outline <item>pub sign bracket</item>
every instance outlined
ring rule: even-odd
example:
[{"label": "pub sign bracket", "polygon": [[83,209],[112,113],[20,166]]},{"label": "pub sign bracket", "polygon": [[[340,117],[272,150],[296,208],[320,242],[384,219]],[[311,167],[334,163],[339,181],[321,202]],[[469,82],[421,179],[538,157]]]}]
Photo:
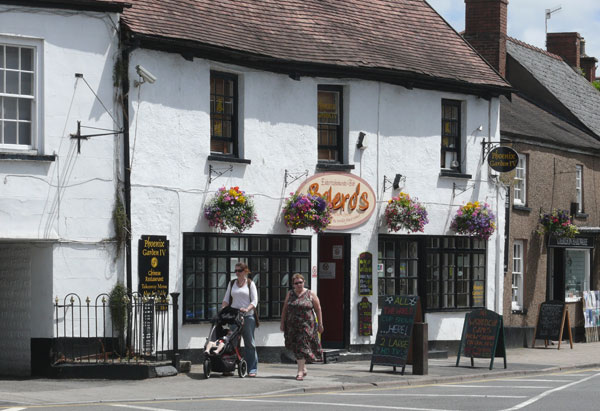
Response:
[{"label": "pub sign bracket", "polygon": [[285,180],[285,187],[293,183],[299,179],[303,177],[308,177],[308,170],[304,170],[303,172],[290,172],[289,170],[285,169],[284,182]]}]

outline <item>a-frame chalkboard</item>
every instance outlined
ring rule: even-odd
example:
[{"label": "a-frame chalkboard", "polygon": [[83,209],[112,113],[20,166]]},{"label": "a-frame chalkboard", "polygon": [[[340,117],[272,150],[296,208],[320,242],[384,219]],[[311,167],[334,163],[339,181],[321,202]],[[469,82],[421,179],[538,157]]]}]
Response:
[{"label": "a-frame chalkboard", "polygon": [[458,368],[461,355],[471,358],[471,366],[474,367],[474,358],[490,358],[490,364],[489,369],[492,370],[495,357],[504,357],[504,368],[507,368],[505,338],[504,333],[503,320],[502,316],[492,311],[485,309],[477,309],[465,315],[465,319],[457,357],[456,365]]},{"label": "a-frame chalkboard", "polygon": [[410,346],[413,326],[415,321],[415,317],[420,308],[418,296],[385,296],[381,313],[378,320],[378,329],[371,359],[370,371],[373,371],[373,365],[392,366],[395,373],[397,367],[402,366],[402,375],[404,373]]},{"label": "a-frame chalkboard", "polygon": [[567,306],[564,302],[555,300],[545,302],[540,305],[537,323],[536,324],[532,346],[534,348],[536,339],[544,339],[546,349],[550,340],[557,340],[559,350],[562,340],[568,338],[572,350],[573,342]]}]

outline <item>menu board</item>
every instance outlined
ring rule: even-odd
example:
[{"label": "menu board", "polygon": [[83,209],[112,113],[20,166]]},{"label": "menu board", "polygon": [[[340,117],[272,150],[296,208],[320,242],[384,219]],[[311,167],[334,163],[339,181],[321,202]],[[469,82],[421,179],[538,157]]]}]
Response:
[{"label": "menu board", "polygon": [[536,325],[532,347],[535,347],[535,339],[544,339],[546,348],[549,340],[555,340],[559,341],[558,348],[559,350],[563,336],[567,336],[573,348],[570,323],[568,315],[568,311],[564,302],[556,300],[541,303],[539,310],[538,319]]},{"label": "menu board", "polygon": [[373,293],[373,281],[372,264],[373,260],[372,258],[372,254],[368,252],[364,252],[359,255],[358,266],[359,293],[360,296],[371,296]]},{"label": "menu board", "polygon": [[363,297],[361,301],[358,305],[358,336],[372,336],[372,305],[367,298],[368,297]]},{"label": "menu board", "polygon": [[418,296],[385,296],[383,306],[378,321],[378,329],[372,356],[371,361],[370,371],[372,371],[374,365],[392,366],[395,373],[397,366],[402,366],[402,375],[404,373],[411,341],[411,336],[416,313],[417,313],[419,300]]},{"label": "menu board", "polygon": [[458,367],[461,355],[471,358],[471,366],[474,366],[473,358],[490,358],[490,371],[493,367],[494,357],[504,357],[504,368],[506,368],[506,353],[504,335],[503,321],[502,316],[492,311],[485,309],[477,309],[465,315],[465,318],[461,340],[459,347],[456,365]]}]

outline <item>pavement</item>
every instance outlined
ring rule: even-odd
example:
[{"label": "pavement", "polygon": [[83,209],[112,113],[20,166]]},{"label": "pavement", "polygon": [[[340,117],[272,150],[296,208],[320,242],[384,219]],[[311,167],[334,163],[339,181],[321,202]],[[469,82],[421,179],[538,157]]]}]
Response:
[{"label": "pavement", "polygon": [[0,379],[0,408],[10,407],[73,403],[84,403],[212,398],[238,396],[367,389],[377,387],[389,388],[410,385],[426,385],[549,373],[571,369],[600,367],[600,343],[578,343],[571,349],[567,341],[558,351],[557,346],[511,349],[507,349],[507,368],[503,369],[503,358],[495,358],[493,370],[489,370],[489,359],[475,359],[474,368],[470,364],[470,359],[461,357],[460,365],[456,368],[456,356],[445,359],[429,359],[428,375],[412,375],[411,365],[407,366],[404,375],[392,372],[392,367],[374,366],[373,372],[369,371],[371,361],[354,361],[308,365],[308,374],[303,381],[295,381],[296,364],[273,364],[259,363],[258,377],[241,379],[237,375],[226,377],[214,373],[209,380],[204,379],[202,364],[193,364],[189,372],[167,377],[131,381],[113,380]]}]

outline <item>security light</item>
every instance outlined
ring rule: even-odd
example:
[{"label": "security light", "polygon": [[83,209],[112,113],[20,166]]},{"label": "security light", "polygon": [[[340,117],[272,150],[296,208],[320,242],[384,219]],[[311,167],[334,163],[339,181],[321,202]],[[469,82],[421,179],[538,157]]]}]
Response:
[{"label": "security light", "polygon": [[143,80],[142,82],[138,82],[138,85],[147,82],[151,84],[155,82],[157,79],[155,76],[142,66],[137,64],[136,69],[137,73]]}]

